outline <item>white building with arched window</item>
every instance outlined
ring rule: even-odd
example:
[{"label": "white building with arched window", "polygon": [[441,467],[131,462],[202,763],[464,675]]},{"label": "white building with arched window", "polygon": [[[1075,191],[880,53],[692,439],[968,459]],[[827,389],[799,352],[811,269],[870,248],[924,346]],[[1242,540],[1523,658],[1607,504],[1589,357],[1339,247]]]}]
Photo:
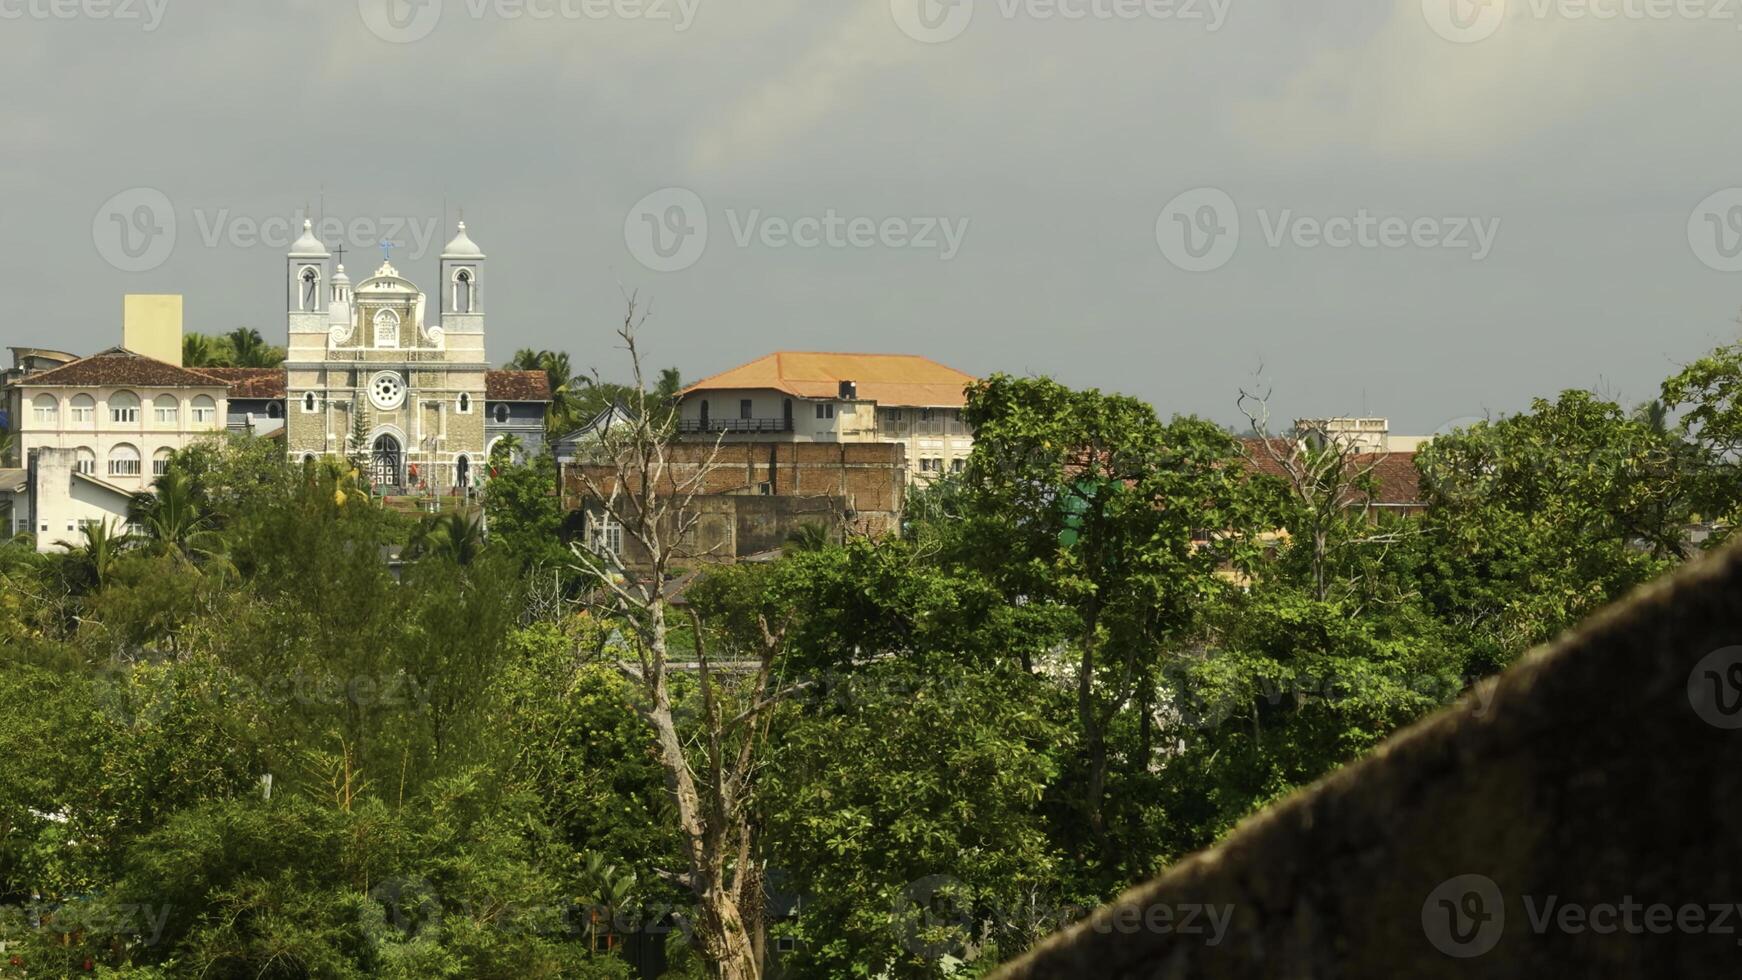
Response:
[{"label": "white building with arched window", "polygon": [[124,523],[131,496],[149,491],[170,455],[198,440],[223,432],[228,385],[221,379],[117,347],[46,370],[22,371],[4,389],[4,406],[17,440],[12,460],[0,460],[0,468],[38,476],[30,478],[31,494],[13,501],[11,532],[30,530],[36,534],[39,550],[55,550],[61,540],[77,541],[80,524],[106,517]]}]

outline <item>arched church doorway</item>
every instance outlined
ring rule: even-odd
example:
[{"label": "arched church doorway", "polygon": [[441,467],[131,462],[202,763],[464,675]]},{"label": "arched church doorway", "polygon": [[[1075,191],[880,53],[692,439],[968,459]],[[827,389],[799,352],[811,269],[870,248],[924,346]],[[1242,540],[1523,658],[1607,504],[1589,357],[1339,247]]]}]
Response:
[{"label": "arched church doorway", "polygon": [[375,486],[388,487],[399,487],[402,481],[401,477],[403,458],[402,446],[398,439],[388,433],[377,437],[373,447],[372,460],[372,479]]},{"label": "arched church doorway", "polygon": [[470,462],[469,457],[463,455],[458,458],[456,466],[456,487],[463,491],[470,487]]}]

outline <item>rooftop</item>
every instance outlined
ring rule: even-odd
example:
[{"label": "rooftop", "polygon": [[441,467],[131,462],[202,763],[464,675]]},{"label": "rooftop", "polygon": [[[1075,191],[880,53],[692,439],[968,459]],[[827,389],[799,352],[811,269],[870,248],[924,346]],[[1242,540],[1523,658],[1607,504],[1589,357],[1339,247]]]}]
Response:
[{"label": "rooftop", "polygon": [[286,397],[287,384],[285,371],[281,368],[202,367],[195,370],[202,374],[215,378],[227,384],[229,388],[229,397],[233,399],[282,399]]},{"label": "rooftop", "polygon": [[548,375],[542,371],[517,371],[502,370],[488,372],[486,376],[486,400],[491,401],[552,402],[552,393]]},{"label": "rooftop", "polygon": [[826,399],[838,398],[841,382],[855,382],[859,398],[888,406],[931,407],[960,407],[966,404],[965,389],[976,381],[974,377],[919,355],[806,352],[777,352],[695,383],[684,390],[683,395],[712,390],[768,389],[803,398]]},{"label": "rooftop", "polygon": [[119,386],[224,388],[228,383],[211,375],[147,357],[121,347],[114,347],[63,366],[24,377],[19,384],[28,387],[108,387]]}]

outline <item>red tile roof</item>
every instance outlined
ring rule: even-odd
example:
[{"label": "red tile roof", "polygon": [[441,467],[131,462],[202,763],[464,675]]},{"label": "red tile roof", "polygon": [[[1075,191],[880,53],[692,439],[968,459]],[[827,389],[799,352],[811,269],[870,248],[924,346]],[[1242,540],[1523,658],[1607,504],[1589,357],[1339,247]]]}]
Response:
[{"label": "red tile roof", "polygon": [[534,402],[552,402],[552,393],[548,375],[542,371],[514,371],[503,370],[486,372],[486,401]]},{"label": "red tile roof", "polygon": [[28,376],[19,380],[20,387],[54,386],[59,387],[103,387],[126,386],[157,387],[226,387],[227,383],[209,375],[144,356],[120,347],[115,347],[51,370]]},{"label": "red tile roof", "polygon": [[202,367],[193,369],[227,383],[229,387],[229,397],[236,399],[282,399],[286,397],[287,383],[285,370],[281,368]]},{"label": "red tile roof", "polygon": [[802,398],[837,399],[842,382],[855,382],[858,398],[887,406],[960,408],[966,404],[965,389],[978,379],[922,356],[897,354],[853,354],[810,352],[778,352],[705,379],[684,389],[683,395],[710,390],[774,390]]},{"label": "red tile roof", "polygon": [[[1420,475],[1415,465],[1415,452],[1360,453],[1349,457],[1348,465],[1357,471],[1368,470],[1377,489],[1370,502],[1382,506],[1421,506]],[[1286,478],[1286,472],[1258,438],[1242,438],[1246,453],[1256,471],[1277,478]],[[1273,452],[1285,459],[1297,448],[1291,439],[1271,438],[1270,442]]]}]

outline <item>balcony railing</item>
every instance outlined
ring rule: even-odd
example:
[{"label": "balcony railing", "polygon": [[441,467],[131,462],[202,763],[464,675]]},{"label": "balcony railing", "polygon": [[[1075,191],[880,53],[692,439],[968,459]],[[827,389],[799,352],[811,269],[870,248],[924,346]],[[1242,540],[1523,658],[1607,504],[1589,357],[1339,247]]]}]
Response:
[{"label": "balcony railing", "polygon": [[793,431],[793,420],[782,418],[718,418],[705,420],[690,419],[680,420],[678,424],[678,432],[683,433],[776,433]]}]

